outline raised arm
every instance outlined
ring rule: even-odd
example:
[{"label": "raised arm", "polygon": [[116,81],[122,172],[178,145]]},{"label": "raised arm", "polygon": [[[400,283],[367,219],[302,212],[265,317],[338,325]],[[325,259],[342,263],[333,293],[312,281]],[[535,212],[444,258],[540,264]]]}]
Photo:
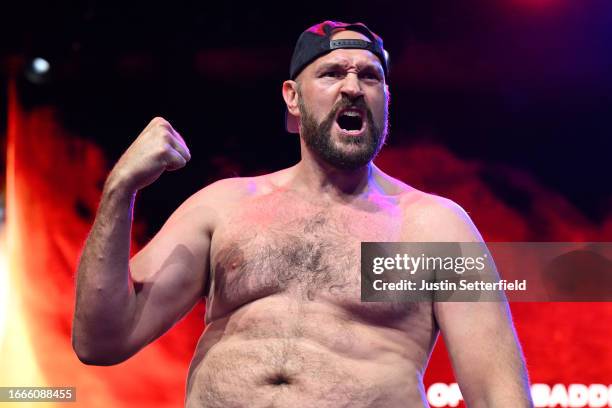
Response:
[{"label": "raised arm", "polygon": [[[467,406],[471,408],[489,407],[504,408],[515,408],[532,407],[527,372],[518,340],[514,328],[507,302],[436,302],[434,306],[435,317],[445,341],[456,377]],[[431,241],[464,242],[482,242],[481,236],[464,210],[450,200],[436,198],[431,215],[432,226],[435,236],[431,236]]]},{"label": "raised arm", "polygon": [[190,158],[188,149],[180,135],[163,118],[154,118],[118,161],[107,179],[94,224],[88,237],[78,265],[76,302],[72,337],[73,347],[80,360],[88,364],[109,365],[123,361],[162,334],[191,309],[203,295],[206,282],[212,210],[206,206],[205,191],[196,194],[179,207],[149,244],[129,261],[132,215],[136,192],[155,181],[166,170],[175,170],[183,167]]}]

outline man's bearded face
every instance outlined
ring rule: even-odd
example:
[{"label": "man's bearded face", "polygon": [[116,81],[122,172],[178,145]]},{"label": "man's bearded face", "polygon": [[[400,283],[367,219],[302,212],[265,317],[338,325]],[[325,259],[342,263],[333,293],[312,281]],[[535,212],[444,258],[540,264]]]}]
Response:
[{"label": "man's bearded face", "polygon": [[[300,111],[300,133],[306,145],[311,151],[330,165],[336,168],[346,170],[353,170],[364,166],[374,159],[382,147],[386,139],[388,131],[388,99],[381,123],[374,123],[373,115],[362,96],[351,100],[345,95],[331,110],[327,116],[319,123],[315,119],[305,104],[300,93],[298,93],[298,104]],[[365,112],[362,119],[366,130],[361,134],[348,136],[338,132],[332,132],[339,119],[338,113],[351,108]]]}]

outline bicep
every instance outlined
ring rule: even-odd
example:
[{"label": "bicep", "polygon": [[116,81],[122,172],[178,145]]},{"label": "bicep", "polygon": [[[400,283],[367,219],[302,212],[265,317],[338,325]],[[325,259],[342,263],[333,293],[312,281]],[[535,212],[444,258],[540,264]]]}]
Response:
[{"label": "bicep", "polygon": [[[511,318],[507,302],[503,301],[434,302],[434,315],[448,350],[457,379],[467,402],[482,401],[491,390],[498,390],[503,387],[509,395],[522,395],[525,391],[525,382],[526,376],[522,356]],[[460,207],[453,203],[442,214],[440,218],[447,227],[443,236],[437,237],[436,241],[483,243],[477,247],[487,251],[479,233],[469,217]],[[495,276],[487,276],[486,279],[497,279],[497,272],[494,266],[488,271]],[[468,252],[473,251],[469,243],[466,247]]]},{"label": "bicep", "polygon": [[128,340],[134,352],[161,335],[185,315],[203,297],[208,277],[210,242],[210,220],[212,209],[206,206],[187,201],[173,214],[150,242],[130,260],[130,275],[134,285],[133,312],[134,318]]}]

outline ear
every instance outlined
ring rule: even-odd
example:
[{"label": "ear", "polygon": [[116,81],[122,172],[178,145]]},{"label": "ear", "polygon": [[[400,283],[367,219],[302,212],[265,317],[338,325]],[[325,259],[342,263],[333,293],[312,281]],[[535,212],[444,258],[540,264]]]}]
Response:
[{"label": "ear", "polygon": [[298,106],[298,90],[297,92],[298,85],[296,81],[288,80],[283,83],[282,90],[283,97],[285,101],[288,111],[291,115],[299,117],[300,112]]}]

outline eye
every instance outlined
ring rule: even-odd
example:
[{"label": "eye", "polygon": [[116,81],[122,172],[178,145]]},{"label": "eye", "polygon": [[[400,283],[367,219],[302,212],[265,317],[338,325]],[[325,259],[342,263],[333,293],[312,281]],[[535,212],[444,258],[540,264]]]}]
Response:
[{"label": "eye", "polygon": [[337,70],[328,70],[330,71],[325,71],[321,76],[321,77],[340,78],[344,75],[341,71]]},{"label": "eye", "polygon": [[361,76],[363,79],[373,81],[380,81],[381,79],[378,73],[372,72],[363,72]]}]

